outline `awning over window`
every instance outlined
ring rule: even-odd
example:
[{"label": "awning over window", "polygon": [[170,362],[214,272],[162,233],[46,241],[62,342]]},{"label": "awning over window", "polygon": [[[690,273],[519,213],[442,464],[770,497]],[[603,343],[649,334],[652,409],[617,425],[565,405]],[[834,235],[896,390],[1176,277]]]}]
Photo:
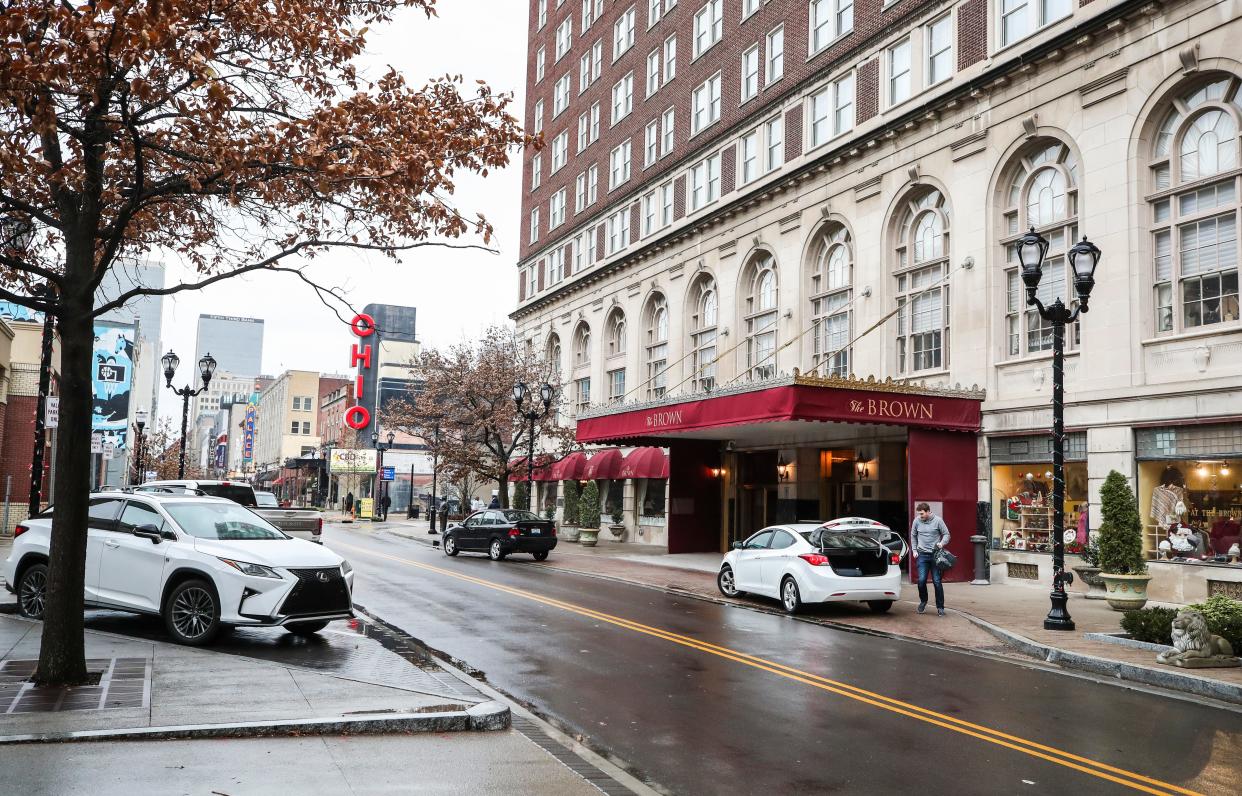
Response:
[{"label": "awning over window", "polygon": [[669,474],[669,461],[663,450],[657,447],[643,447],[634,449],[626,455],[617,473],[617,478],[667,478]]},{"label": "awning over window", "polygon": [[594,452],[583,471],[582,479],[587,480],[614,479],[619,477],[618,473],[621,467],[623,457],[620,450],[615,448]]},{"label": "awning over window", "polygon": [[580,480],[584,478],[583,472],[587,466],[588,456],[583,452],[579,451],[571,454],[565,458],[553,464],[551,468],[551,480],[563,481],[570,480]]},{"label": "awning over window", "polygon": [[[545,481],[556,480],[552,471],[556,464],[549,464],[540,460],[542,457],[536,457],[536,461],[531,480],[538,481]],[[522,456],[512,460],[510,464],[510,472],[519,474],[518,480],[522,481],[527,480],[525,471],[526,457]]]}]

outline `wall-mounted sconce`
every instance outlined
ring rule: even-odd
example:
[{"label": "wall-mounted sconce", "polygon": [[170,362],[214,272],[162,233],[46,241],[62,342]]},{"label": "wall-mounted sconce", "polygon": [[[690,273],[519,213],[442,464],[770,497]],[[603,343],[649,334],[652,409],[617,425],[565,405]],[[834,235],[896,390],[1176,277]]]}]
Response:
[{"label": "wall-mounted sconce", "polygon": [[1219,472],[1221,476],[1227,476],[1231,473],[1230,467],[1227,462],[1221,465]]},{"label": "wall-mounted sconce", "polygon": [[725,469],[722,467],[713,467],[708,469],[711,477],[719,479],[723,477],[725,473]]},{"label": "wall-mounted sconce", "polygon": [[785,461],[783,457],[779,457],[777,463],[777,473],[779,481],[785,481],[789,479],[790,471],[790,462]]},{"label": "wall-mounted sconce", "polygon": [[867,465],[867,461],[861,453],[859,453],[856,460],[855,465],[857,476],[859,480],[866,480],[869,476],[869,470]]}]

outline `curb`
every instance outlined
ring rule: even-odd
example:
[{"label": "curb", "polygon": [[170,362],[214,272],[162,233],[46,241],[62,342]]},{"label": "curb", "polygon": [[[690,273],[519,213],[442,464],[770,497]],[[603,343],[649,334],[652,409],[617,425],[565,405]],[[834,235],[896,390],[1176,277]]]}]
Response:
[{"label": "curb", "polygon": [[433,732],[499,731],[509,729],[512,715],[508,706],[493,699],[465,710],[425,713],[375,714],[346,718],[340,717],[199,725],[187,725],[125,729],[109,729],[0,736],[0,745],[97,741],[206,739]]},{"label": "curb", "polygon": [[1172,690],[1242,705],[1242,686],[1184,673],[1174,670],[1166,671],[1065,650],[1038,642],[999,627],[961,610],[953,610],[1006,644],[1028,655],[1062,667],[1084,671],[1100,676]]}]

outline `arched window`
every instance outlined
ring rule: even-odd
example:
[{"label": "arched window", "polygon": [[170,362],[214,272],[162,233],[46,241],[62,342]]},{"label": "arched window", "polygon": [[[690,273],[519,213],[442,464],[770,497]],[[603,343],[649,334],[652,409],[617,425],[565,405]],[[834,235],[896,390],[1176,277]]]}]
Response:
[{"label": "arched window", "polygon": [[924,187],[909,194],[898,210],[899,223],[895,237],[895,274],[897,285],[897,370],[900,375],[947,368],[949,364],[949,289],[945,279],[948,273],[949,225],[945,199],[937,189]]},{"label": "arched window", "polygon": [[760,252],[752,258],[744,272],[743,293],[741,312],[746,339],[741,354],[744,358],[742,366],[749,379],[766,379],[776,375],[776,364],[778,301],[776,265],[774,258],[766,252]]},{"label": "arched window", "polygon": [[645,312],[645,350],[647,381],[647,399],[657,399],[665,394],[667,386],[669,316],[666,298],[662,293],[655,293],[649,298]]},{"label": "arched window", "polygon": [[606,383],[608,402],[615,403],[622,402],[626,394],[626,370],[623,358],[626,351],[626,322],[624,314],[620,307],[614,307],[609,314],[605,324]]},{"label": "arched window", "polygon": [[1193,84],[1172,99],[1158,130],[1151,158],[1151,210],[1156,332],[1165,333],[1184,331],[1215,324],[1237,324],[1239,319],[1238,267],[1239,257],[1239,166],[1242,160],[1239,149],[1239,122],[1242,117],[1242,87],[1237,76],[1217,74],[1206,81]]},{"label": "arched window", "polygon": [[716,381],[718,306],[719,297],[716,282],[709,274],[703,273],[693,284],[690,293],[688,307],[692,373],[691,390],[705,392],[714,389]]},{"label": "arched window", "polygon": [[[1079,165],[1072,149],[1060,140],[1043,138],[1036,140],[1022,149],[1010,164],[1002,186],[1003,224],[1001,243],[1004,249],[1006,304],[1006,355],[1011,357],[1051,350],[1053,326],[1041,317],[1036,308],[1027,306],[1025,288],[1021,280],[1016,244],[1022,234],[1032,226],[1050,242],[1037,295],[1046,306],[1059,297],[1071,306],[1076,302],[1066,255],[1077,239]],[[1078,327],[1075,323],[1068,341],[1072,347],[1078,340]]]},{"label": "arched window", "polygon": [[623,311],[618,306],[610,313],[606,326],[606,356],[610,358],[622,355],[626,352],[626,323]]},{"label": "arched window", "polygon": [[559,375],[561,369],[562,349],[559,335],[554,332],[549,335],[545,349],[545,355],[550,373],[554,375]]},{"label": "arched window", "polygon": [[573,358],[572,365],[575,370],[579,368],[589,366],[591,361],[591,335],[589,326],[584,320],[575,328],[572,347]]},{"label": "arched window", "polygon": [[818,234],[811,251],[809,295],[814,326],[812,367],[820,375],[847,376],[850,372],[850,309],[853,261],[852,247],[849,233],[843,225],[834,222],[822,229]]}]

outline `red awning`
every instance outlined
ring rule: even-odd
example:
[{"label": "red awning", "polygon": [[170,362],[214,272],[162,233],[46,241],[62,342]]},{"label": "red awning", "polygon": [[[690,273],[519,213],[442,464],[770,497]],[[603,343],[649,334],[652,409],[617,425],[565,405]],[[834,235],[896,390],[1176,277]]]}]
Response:
[{"label": "red awning", "polygon": [[[546,481],[555,480],[552,471],[555,465],[551,465],[539,462],[539,457],[537,457],[532,480],[537,481]],[[526,481],[525,473],[526,457],[522,456],[515,459],[510,462],[510,472],[519,474],[520,476],[517,480]]]},{"label": "red awning", "polygon": [[587,457],[584,452],[578,451],[553,464],[551,468],[551,480],[563,481],[572,480],[582,480],[584,477],[583,473],[587,464]]},{"label": "red awning", "polygon": [[623,460],[621,450],[614,448],[594,452],[584,469],[582,478],[586,480],[607,479],[616,479]]},{"label": "red awning", "polygon": [[617,473],[617,478],[667,478],[669,474],[669,461],[663,450],[657,447],[643,447],[634,449],[626,455]]},{"label": "red awning", "polygon": [[792,421],[847,422],[977,432],[981,424],[981,398],[923,394],[890,390],[823,386],[796,383],[754,391],[690,400],[644,409],[614,412],[577,420],[576,439],[585,443],[675,437],[690,432],[701,432],[695,437],[703,439],[701,431],[769,422]]}]

